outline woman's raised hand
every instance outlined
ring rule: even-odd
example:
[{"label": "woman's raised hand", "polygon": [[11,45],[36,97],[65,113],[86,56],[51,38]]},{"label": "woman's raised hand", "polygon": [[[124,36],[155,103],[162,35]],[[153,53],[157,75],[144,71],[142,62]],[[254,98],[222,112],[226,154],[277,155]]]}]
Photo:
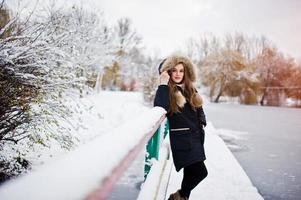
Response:
[{"label": "woman's raised hand", "polygon": [[169,82],[170,77],[167,71],[165,71],[161,73],[160,76],[160,84],[163,85],[168,85],[168,80]]}]

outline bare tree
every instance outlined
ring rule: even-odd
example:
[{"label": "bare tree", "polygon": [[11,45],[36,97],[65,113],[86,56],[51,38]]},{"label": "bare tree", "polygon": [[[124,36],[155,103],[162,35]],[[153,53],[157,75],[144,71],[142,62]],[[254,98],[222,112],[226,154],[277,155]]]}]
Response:
[{"label": "bare tree", "polygon": [[279,91],[275,90],[271,91],[270,88],[273,87],[285,87],[292,84],[290,82],[290,78],[292,75],[292,71],[294,64],[292,60],[286,58],[274,47],[268,47],[263,49],[262,53],[255,59],[255,63],[257,67],[257,71],[260,75],[261,81],[261,85],[263,89],[261,98],[260,103],[262,105],[274,105],[279,106],[281,103],[281,95]]},{"label": "bare tree", "polygon": [[245,61],[241,54],[236,51],[226,51],[226,50],[207,56],[202,63],[201,68],[202,81],[204,85],[210,87],[210,94],[209,94],[213,102],[218,102],[220,97],[225,93],[227,89],[231,88],[231,84],[238,80],[243,81],[248,80],[251,82],[256,81],[256,77],[252,76],[252,69],[246,65]]},{"label": "bare tree", "polygon": [[116,56],[115,61],[118,63],[120,71],[117,72],[120,73],[121,80],[120,84],[123,85],[128,84],[136,77],[138,72],[137,67],[139,67],[138,63],[136,62],[137,58],[136,56],[140,56],[142,54],[138,53],[141,51],[142,47],[140,46],[142,39],[133,27],[131,20],[128,18],[122,18],[118,20],[116,25],[113,30],[113,45],[116,50]]}]

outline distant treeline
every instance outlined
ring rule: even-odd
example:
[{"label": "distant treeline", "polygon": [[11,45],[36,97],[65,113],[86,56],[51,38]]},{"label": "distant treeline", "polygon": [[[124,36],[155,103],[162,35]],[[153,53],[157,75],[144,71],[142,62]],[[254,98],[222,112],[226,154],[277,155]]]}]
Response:
[{"label": "distant treeline", "polygon": [[218,38],[213,35],[208,35],[202,36],[200,40],[192,39],[187,43],[187,48],[190,56],[196,61],[200,74],[200,82],[209,89],[208,94],[213,102],[219,102],[220,98],[224,96],[231,97],[237,97],[242,104],[254,104],[278,106],[286,105],[287,98],[291,99],[293,106],[301,107],[301,64],[296,62],[294,58],[285,56],[269,41],[264,36],[260,37],[248,37],[241,33],[226,34],[223,38]]}]

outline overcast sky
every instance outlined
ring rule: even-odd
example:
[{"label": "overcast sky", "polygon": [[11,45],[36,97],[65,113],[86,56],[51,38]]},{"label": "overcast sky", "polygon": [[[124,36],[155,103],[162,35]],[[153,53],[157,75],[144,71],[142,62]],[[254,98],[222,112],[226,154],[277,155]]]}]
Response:
[{"label": "overcast sky", "polygon": [[[85,6],[98,10],[104,11],[105,16],[108,22],[112,23],[122,17],[130,17],[137,31],[142,35],[144,43],[149,50],[154,49],[160,52],[164,56],[181,47],[189,37],[196,37],[201,34],[210,33],[221,36],[227,33],[241,32],[250,36],[257,35],[257,36],[264,35],[269,39],[283,52],[301,60],[301,0],[84,0],[68,0],[70,1],[57,0],[57,2],[64,2],[64,4],[74,2],[84,2]],[[9,3],[17,0],[8,0]]]}]

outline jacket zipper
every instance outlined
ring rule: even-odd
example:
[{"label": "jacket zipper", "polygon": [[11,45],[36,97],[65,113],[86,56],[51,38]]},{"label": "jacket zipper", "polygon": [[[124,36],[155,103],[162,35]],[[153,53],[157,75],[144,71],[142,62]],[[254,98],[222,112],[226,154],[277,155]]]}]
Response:
[{"label": "jacket zipper", "polygon": [[179,131],[190,130],[190,128],[178,128],[174,129],[170,129],[170,131]]}]

